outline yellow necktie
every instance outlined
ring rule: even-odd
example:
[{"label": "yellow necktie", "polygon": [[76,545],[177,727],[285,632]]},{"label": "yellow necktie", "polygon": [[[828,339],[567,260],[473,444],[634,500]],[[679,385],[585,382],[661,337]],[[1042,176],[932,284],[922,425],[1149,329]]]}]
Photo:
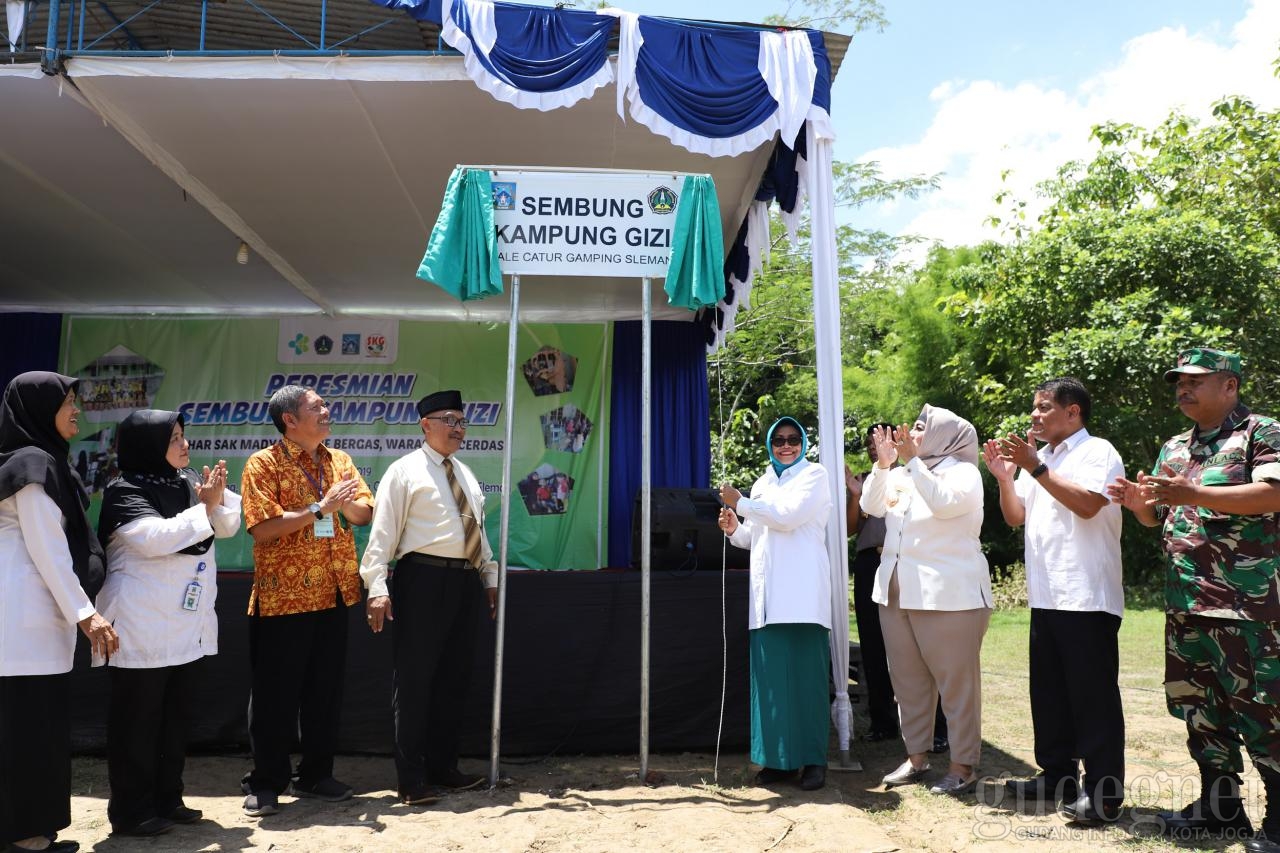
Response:
[{"label": "yellow necktie", "polygon": [[448,483],[460,515],[465,535],[466,558],[473,568],[479,568],[483,562],[482,553],[482,535],[479,525],[454,471],[451,458],[445,458],[443,463]]}]

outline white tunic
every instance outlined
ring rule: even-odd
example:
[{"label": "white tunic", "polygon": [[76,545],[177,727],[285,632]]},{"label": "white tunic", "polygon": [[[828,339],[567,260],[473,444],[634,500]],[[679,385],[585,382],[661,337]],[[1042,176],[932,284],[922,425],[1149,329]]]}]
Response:
[{"label": "white tunic", "polygon": [[825,471],[821,466],[802,459],[778,476],[771,467],[753,485],[749,497],[739,500],[736,513],[744,519],[729,539],[734,545],[751,550],[749,630],[784,623],[809,623],[831,628],[831,581],[826,542],[826,528],[831,506],[831,497]]},{"label": "white tunic", "polygon": [[[1055,499],[1024,469],[1014,483],[1015,493],[1025,506],[1025,554],[1029,607],[1073,611],[1103,611],[1122,617],[1124,608],[1121,556],[1121,507],[1108,501],[1091,519],[1081,518]],[[1039,457],[1054,474],[1105,497],[1105,487],[1124,474],[1123,462],[1112,444],[1101,438],[1092,436],[1083,427],[1052,450],[1047,444],[1038,451]]]},{"label": "white tunic", "polygon": [[96,611],[75,577],[61,510],[39,484],[29,484],[0,503],[0,676],[51,675],[68,672],[72,669],[78,623]]},{"label": "white tunic", "polygon": [[950,457],[941,461],[931,471],[917,456],[904,466],[887,470],[875,466],[864,484],[860,507],[869,515],[886,518],[886,534],[872,595],[875,602],[887,605],[890,582],[896,572],[899,585],[899,606],[904,609],[953,611],[992,607],[989,567],[979,545],[984,503],[981,475],[975,465]]},{"label": "white tunic", "polygon": [[[214,536],[226,539],[241,527],[241,496],[227,489],[211,520],[204,505],[200,502],[171,518],[152,517],[136,519],[112,532],[107,545],[107,578],[97,600],[100,615],[112,623],[120,639],[120,650],[110,658],[109,665],[127,668],[156,668],[180,665],[217,652],[218,623],[215,608],[217,593],[215,547],[202,554],[178,553],[183,549]],[[196,611],[182,608],[188,585],[197,580],[202,588]],[[94,666],[104,662],[95,657]]]}]

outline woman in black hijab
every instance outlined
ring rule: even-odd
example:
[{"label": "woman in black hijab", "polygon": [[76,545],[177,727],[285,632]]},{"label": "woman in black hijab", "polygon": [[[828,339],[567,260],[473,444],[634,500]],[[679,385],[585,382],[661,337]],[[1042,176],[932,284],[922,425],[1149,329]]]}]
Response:
[{"label": "woman in black hijab", "polygon": [[106,658],[120,650],[117,634],[90,602],[103,580],[102,551],[84,514],[89,500],[69,460],[69,439],[77,433],[79,409],[75,406],[76,379],[54,373],[29,371],[14,378],[6,388],[0,410],[0,841],[22,850],[76,851],[76,842],[50,840],[70,823],[70,768],[69,673],[72,667],[76,626],[88,637],[93,653]]},{"label": "woman in black hijab", "polygon": [[197,660],[217,653],[216,578],[213,538],[232,536],[240,526],[240,499],[226,489],[225,461],[199,475],[189,467],[189,447],[180,413],[142,409],[129,415],[117,429],[117,460],[120,474],[106,487],[98,534],[106,549],[108,574],[97,604],[124,640],[125,651],[109,659],[112,690],[108,730],[108,769],[111,791],[107,812],[115,835],[152,836],[200,819],[202,812],[186,807],[182,798],[188,709]]}]

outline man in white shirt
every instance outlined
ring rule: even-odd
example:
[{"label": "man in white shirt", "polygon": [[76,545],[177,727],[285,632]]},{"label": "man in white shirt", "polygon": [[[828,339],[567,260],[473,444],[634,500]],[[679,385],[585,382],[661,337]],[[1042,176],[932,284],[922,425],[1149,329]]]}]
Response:
[{"label": "man in white shirt", "polygon": [[[472,471],[456,457],[467,428],[460,391],[451,390],[432,393],[416,404],[425,440],[421,448],[393,462],[378,486],[370,538],[359,571],[369,594],[366,608],[369,627],[376,633],[393,621],[395,755],[400,801],[410,805],[437,802],[446,790],[462,790],[480,785],[484,777],[462,773],[457,767],[458,737],[482,610],[487,602],[491,615],[496,605],[497,566],[484,533],[482,489]],[[388,585],[388,565],[396,560],[394,576]]]},{"label": "man in white shirt", "polygon": [[[1106,486],[1123,474],[1123,463],[1112,444],[1086,430],[1092,403],[1084,385],[1071,377],[1045,381],[1035,391],[1031,430],[1025,440],[1015,434],[985,442],[984,459],[999,484],[1001,513],[1011,526],[1025,525],[1025,563],[1031,616],[1029,650],[1031,707],[1036,760],[1042,772],[1029,780],[1008,780],[1006,790],[1025,801],[1062,802],[1062,814],[1078,823],[1093,824],[1117,819],[1124,794],[1124,721],[1118,682],[1118,632],[1124,610],[1120,545],[1122,513],[1106,496]],[[1078,784],[1079,758],[1085,762],[1083,784]],[[1035,441],[1046,443],[1037,452]]]}]

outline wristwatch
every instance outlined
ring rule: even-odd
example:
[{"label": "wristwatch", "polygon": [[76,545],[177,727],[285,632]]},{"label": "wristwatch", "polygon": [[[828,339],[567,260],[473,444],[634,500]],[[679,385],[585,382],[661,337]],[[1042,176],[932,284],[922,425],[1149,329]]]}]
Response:
[{"label": "wristwatch", "polygon": [[308,509],[314,514],[317,519],[323,519],[324,515],[321,509],[321,504],[314,502],[309,505]]},{"label": "wristwatch", "polygon": [[1047,464],[1042,462],[1030,471],[1030,476],[1037,479],[1045,474],[1049,470]]}]

